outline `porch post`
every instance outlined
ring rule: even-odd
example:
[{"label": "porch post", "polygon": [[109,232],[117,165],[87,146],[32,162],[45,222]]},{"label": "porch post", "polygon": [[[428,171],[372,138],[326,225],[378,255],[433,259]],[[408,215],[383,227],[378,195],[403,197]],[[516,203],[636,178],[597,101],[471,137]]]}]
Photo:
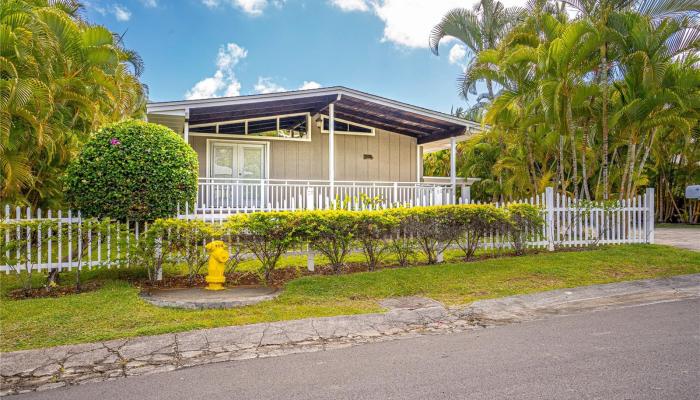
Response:
[{"label": "porch post", "polygon": [[189,136],[189,109],[185,109],[185,117],[183,131],[183,138],[186,144],[189,144],[189,140],[188,142]]},{"label": "porch post", "polygon": [[329,105],[329,171],[330,193],[330,201],[333,202],[335,201],[335,195],[334,191],[335,181],[335,163],[334,128],[334,102]]},{"label": "porch post", "polygon": [[422,182],[423,178],[423,146],[421,145],[417,145],[416,173],[416,182]]},{"label": "porch post", "polygon": [[452,193],[451,198],[451,204],[456,204],[456,155],[457,151],[456,150],[456,137],[451,135],[450,140],[450,181]]}]

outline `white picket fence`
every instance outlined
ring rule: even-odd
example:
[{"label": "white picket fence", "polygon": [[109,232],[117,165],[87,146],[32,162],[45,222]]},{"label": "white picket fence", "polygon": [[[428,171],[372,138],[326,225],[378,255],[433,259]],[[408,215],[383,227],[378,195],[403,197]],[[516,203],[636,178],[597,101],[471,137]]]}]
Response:
[{"label": "white picket fence", "polygon": [[[101,223],[98,230],[94,220],[83,218],[79,212],[44,211],[18,207],[11,209],[8,205],[0,217],[4,222],[39,222],[25,226],[16,225],[0,233],[2,244],[0,253],[0,272],[20,272],[29,269],[37,271],[55,269],[61,270],[126,267],[130,265],[130,257],[148,225],[142,222],[117,223],[113,221]],[[643,196],[609,203],[576,201],[564,195],[555,193],[551,187],[545,193],[515,203],[528,203],[539,207],[545,222],[540,232],[531,232],[527,247],[553,250],[557,248],[632,243],[654,243],[654,192],[652,188],[648,189]],[[232,213],[231,209],[213,209],[207,214],[185,207],[178,214],[178,218],[197,219],[223,223]],[[499,251],[510,248],[509,237],[495,229],[482,239],[479,247],[487,251]],[[504,207],[511,203],[496,203],[497,207]],[[10,248],[9,243],[21,244]]]},{"label": "white picket fence", "polygon": [[[513,203],[524,203],[539,206],[544,222],[541,232],[532,232],[527,246],[533,248],[547,248],[552,251],[559,247],[577,247],[597,245],[643,243],[654,243],[654,188],[648,188],[643,195],[617,201],[599,202],[578,201],[568,196],[556,192],[549,186],[545,192],[531,198],[514,202],[496,203],[496,207],[504,207]],[[492,233],[484,246],[509,246],[505,238]],[[491,239],[496,235],[498,239]]]},{"label": "white picket fence", "polygon": [[143,233],[148,229],[148,223],[135,221],[120,223],[113,221],[100,221],[98,230],[96,220],[83,218],[80,212],[43,210],[26,207],[11,208],[6,206],[0,220],[11,224],[15,222],[36,222],[36,224],[24,226],[17,224],[11,229],[4,229],[0,234],[0,272],[25,272],[29,269],[38,271],[56,269],[60,271],[78,269],[108,268],[128,266],[130,258]]}]

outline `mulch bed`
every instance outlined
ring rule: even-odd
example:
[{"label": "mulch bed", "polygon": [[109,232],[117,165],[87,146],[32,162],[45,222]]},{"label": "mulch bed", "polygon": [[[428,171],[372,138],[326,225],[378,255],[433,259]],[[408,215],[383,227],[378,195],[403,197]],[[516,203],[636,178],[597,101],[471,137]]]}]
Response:
[{"label": "mulch bed", "polygon": [[102,287],[104,282],[100,281],[91,281],[80,285],[82,286],[79,292],[75,285],[62,285],[51,287],[46,286],[38,288],[33,288],[28,290],[22,289],[17,289],[10,291],[7,295],[7,297],[13,300],[18,300],[34,298],[40,298],[53,297],[53,298],[94,291]]}]

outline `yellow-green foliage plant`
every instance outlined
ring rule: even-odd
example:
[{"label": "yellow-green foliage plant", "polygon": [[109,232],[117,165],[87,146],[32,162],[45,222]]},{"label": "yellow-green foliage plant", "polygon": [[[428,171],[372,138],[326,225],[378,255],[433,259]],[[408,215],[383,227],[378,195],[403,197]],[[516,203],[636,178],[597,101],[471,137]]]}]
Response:
[{"label": "yellow-green foliage plant", "polygon": [[164,262],[175,265],[185,261],[188,271],[188,282],[193,284],[207,260],[207,255],[204,248],[205,242],[222,239],[224,232],[219,224],[214,224],[199,220],[186,220],[174,218],[167,219],[157,219],[144,233],[140,239],[135,254],[137,263],[146,267],[149,279],[154,280],[160,276]]},{"label": "yellow-green foliage plant", "polygon": [[506,209],[508,220],[508,225],[507,232],[512,246],[516,254],[522,255],[526,244],[529,239],[540,231],[544,222],[538,207],[527,204],[511,204]]},{"label": "yellow-green foliage plant", "polygon": [[484,237],[489,233],[503,233],[508,226],[507,212],[492,205],[484,205],[470,204],[455,206],[454,210],[460,235],[455,241],[457,245],[464,253],[465,260],[470,260],[474,255]]},{"label": "yellow-green foliage plant", "polygon": [[356,217],[355,237],[362,250],[369,270],[373,271],[381,261],[383,257],[390,248],[390,238],[395,229],[398,224],[398,218],[393,214],[383,211],[358,211]]},{"label": "yellow-green foliage plant", "polygon": [[353,248],[356,242],[358,218],[358,212],[354,211],[340,210],[315,210],[302,213],[302,225],[304,226],[306,233],[305,237],[310,247],[327,257],[335,273],[340,273],[345,263],[346,258],[348,254]]},{"label": "yellow-green foliage plant", "polygon": [[271,283],[271,274],[280,258],[284,254],[295,246],[300,244],[304,237],[305,231],[304,217],[305,213],[301,211],[289,212],[262,212],[247,214],[240,214],[232,217],[225,223],[225,227],[228,231],[235,232],[243,244],[261,263],[260,273],[267,283]]},{"label": "yellow-green foliage plant", "polygon": [[429,264],[433,264],[437,262],[438,254],[442,253],[451,243],[457,239],[460,231],[460,227],[458,221],[455,217],[457,208],[454,206],[431,206],[427,207],[417,207],[411,208],[405,213],[407,233],[412,236],[426,257]]},{"label": "yellow-green foliage plant", "polygon": [[390,216],[396,221],[393,227],[391,234],[392,238],[389,244],[389,249],[396,258],[399,266],[404,267],[409,265],[415,258],[417,251],[417,243],[411,232],[411,224],[408,216],[410,213],[411,208],[400,207],[383,211],[386,215]]},{"label": "yellow-green foliage plant", "polygon": [[[0,265],[6,265],[21,278],[24,291],[27,292],[31,289],[32,275],[34,270],[32,262],[32,249],[36,246],[41,239],[41,231],[45,232],[50,229],[57,230],[57,220],[43,219],[45,220],[24,220],[8,221],[0,220]],[[33,256],[36,259],[35,253]]]}]

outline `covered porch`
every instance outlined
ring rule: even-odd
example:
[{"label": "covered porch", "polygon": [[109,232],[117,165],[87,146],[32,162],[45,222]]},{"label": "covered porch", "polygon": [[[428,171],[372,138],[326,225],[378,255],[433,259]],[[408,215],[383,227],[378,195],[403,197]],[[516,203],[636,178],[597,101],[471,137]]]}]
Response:
[{"label": "covered porch", "polygon": [[[339,207],[354,209],[464,203],[469,201],[469,186],[475,180],[456,177],[456,143],[480,128],[478,124],[448,115],[342,87],[239,97],[156,103],[148,104],[148,121],[164,124],[177,132],[197,151],[200,160],[199,183],[196,205],[188,205],[190,212],[222,211],[285,210]],[[423,177],[423,154],[446,147],[451,149],[451,168],[449,177]]]}]

